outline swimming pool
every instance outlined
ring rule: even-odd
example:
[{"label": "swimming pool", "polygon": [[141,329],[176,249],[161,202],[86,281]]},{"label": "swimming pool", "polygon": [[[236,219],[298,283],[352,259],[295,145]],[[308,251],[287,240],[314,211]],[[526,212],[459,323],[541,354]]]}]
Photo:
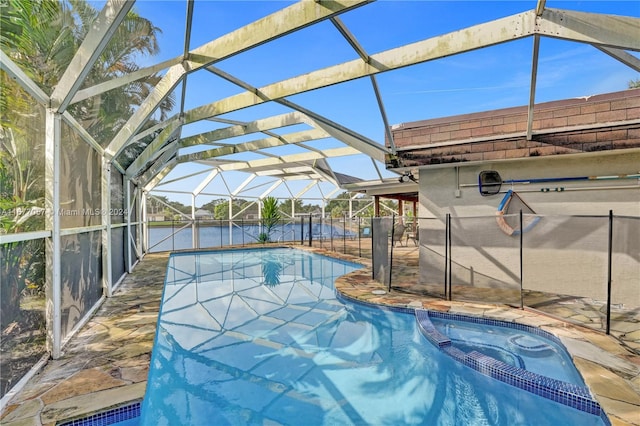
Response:
[{"label": "swimming pool", "polygon": [[414,314],[347,303],[335,297],[334,279],[356,269],[359,265],[295,249],[258,249],[174,255],[170,258],[148,381],[139,421],[140,425],[279,424],[355,425],[408,424],[460,425],[481,424],[504,425],[524,424],[549,425],[566,424],[603,425],[601,418],[519,389],[472,370],[444,354],[421,334]]}]

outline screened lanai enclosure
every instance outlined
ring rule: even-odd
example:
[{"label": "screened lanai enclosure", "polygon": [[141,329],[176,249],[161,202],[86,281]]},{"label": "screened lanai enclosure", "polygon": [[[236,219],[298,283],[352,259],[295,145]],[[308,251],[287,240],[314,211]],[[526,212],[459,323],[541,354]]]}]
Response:
[{"label": "screened lanai enclosure", "polygon": [[[229,232],[221,245],[238,244],[251,226],[264,226],[264,203],[277,200],[280,220],[335,220],[341,230],[359,235],[364,227],[346,228],[358,216],[417,214],[415,210],[397,211],[402,200],[418,201],[418,171],[399,165],[391,128],[398,123],[508,107],[622,90],[638,84],[640,26],[638,5],[631,2],[582,2],[540,1],[496,2],[313,1],[287,2],[71,0],[52,1],[0,0],[1,25],[0,261],[3,397],[29,369],[45,359],[59,357],[68,341],[148,251],[177,249],[160,245],[163,236],[150,240],[150,230],[185,227],[189,248],[210,245],[199,240],[196,225],[208,220]],[[16,366],[13,375],[6,372],[6,353]],[[377,196],[397,201],[380,207]],[[258,242],[255,233],[242,243]],[[306,238],[302,230],[291,238]]]}]

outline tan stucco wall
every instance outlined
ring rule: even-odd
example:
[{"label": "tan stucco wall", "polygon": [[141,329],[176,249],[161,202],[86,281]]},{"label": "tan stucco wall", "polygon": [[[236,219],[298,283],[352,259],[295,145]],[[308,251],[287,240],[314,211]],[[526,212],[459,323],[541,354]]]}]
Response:
[{"label": "tan stucco wall", "polygon": [[[456,197],[456,168],[451,166],[446,168],[425,167],[419,170],[420,194],[420,217],[432,215],[441,217],[449,213],[460,216],[490,215],[495,213],[503,195],[481,196],[476,185],[481,170],[497,170],[504,181],[508,180],[587,176],[604,176],[640,173],[640,151],[629,151],[624,153],[594,155],[582,154],[576,156],[537,158],[459,166],[460,197]],[[517,185],[502,184],[502,191],[513,188],[538,214],[549,215],[608,215],[610,209],[617,215],[640,216],[640,181],[636,179],[624,179],[622,180],[600,180],[535,183],[524,185]],[[564,188],[564,192],[555,192],[555,188]],[[541,192],[541,188],[550,188],[550,192]],[[611,189],[627,187],[629,189]]]},{"label": "tan stucco wall", "polygon": [[[474,285],[519,289],[519,237],[503,234],[494,218],[504,194],[480,196],[477,185],[478,175],[481,170],[497,170],[504,180],[586,176],[603,176],[640,173],[640,152],[593,155],[562,156],[460,166],[458,172],[454,166],[440,168],[428,167],[419,170],[420,216],[443,219],[448,212],[454,217],[480,217],[456,223],[454,249],[454,283],[468,283],[473,279]],[[606,299],[608,230],[609,209],[617,216],[640,216],[640,184],[639,179],[555,182],[512,186],[514,190],[539,215],[547,216],[540,221],[535,230],[525,234],[524,285],[526,289],[591,298],[601,302]],[[613,302],[640,308],[640,230],[638,219],[614,224],[615,253],[613,271]],[[421,247],[420,257],[421,283],[428,284],[442,282],[441,262],[432,247]],[[421,229],[421,245],[429,241],[438,245],[444,234],[444,224],[438,220],[423,222],[433,229]],[[576,215],[602,216],[598,218],[571,217]],[[503,184],[502,191],[511,190],[511,185]],[[565,187],[564,192],[554,192],[555,187]],[[444,246],[435,248],[443,257]],[[551,188],[551,192],[541,192],[540,188]]]}]

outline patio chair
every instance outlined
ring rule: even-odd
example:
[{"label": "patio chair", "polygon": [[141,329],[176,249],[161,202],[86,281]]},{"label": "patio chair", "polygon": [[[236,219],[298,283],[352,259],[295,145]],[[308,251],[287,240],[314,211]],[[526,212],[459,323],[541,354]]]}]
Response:
[{"label": "patio chair", "polygon": [[407,228],[404,224],[400,223],[398,223],[394,225],[393,234],[393,238],[392,245],[396,246],[395,245],[397,241],[401,243],[404,236],[405,231]]},{"label": "patio chair", "polygon": [[405,245],[408,245],[408,240],[413,240],[415,246],[418,246],[419,236],[419,230],[418,226],[416,226],[414,231],[412,231],[406,232],[406,238]]}]

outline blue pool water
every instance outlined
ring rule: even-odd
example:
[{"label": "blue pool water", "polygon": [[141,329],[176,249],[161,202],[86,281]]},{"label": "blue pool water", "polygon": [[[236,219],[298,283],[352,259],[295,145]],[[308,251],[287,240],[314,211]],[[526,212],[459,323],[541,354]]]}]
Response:
[{"label": "blue pool water", "polygon": [[267,424],[298,425],[397,425],[401,424],[444,425],[603,425],[601,418],[533,394],[481,374],[443,354],[420,333],[414,315],[344,302],[336,298],[333,283],[336,278],[361,266],[295,249],[260,249],[172,255],[170,259],[152,356],[146,394],[141,409],[140,425],[240,425]]}]

